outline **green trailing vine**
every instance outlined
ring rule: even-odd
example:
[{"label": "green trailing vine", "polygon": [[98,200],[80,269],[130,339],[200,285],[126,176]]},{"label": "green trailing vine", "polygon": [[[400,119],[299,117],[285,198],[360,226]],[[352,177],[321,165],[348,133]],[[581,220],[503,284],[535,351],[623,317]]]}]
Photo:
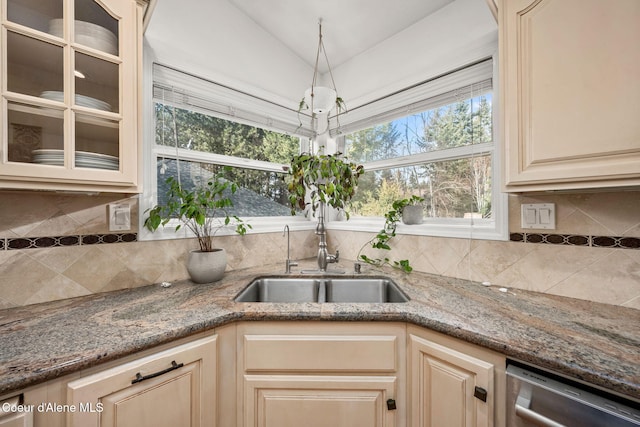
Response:
[{"label": "green trailing vine", "polygon": [[392,204],[392,208],[384,215],[385,219],[384,227],[371,239],[364,244],[358,253],[357,259],[371,265],[378,266],[389,265],[410,274],[413,269],[409,260],[392,260],[388,257],[380,258],[372,258],[360,253],[369,245],[375,249],[387,250],[390,251],[391,247],[388,242],[396,235],[397,224],[401,221],[404,207],[421,203],[425,200],[418,196],[413,195],[408,199],[395,200]]}]

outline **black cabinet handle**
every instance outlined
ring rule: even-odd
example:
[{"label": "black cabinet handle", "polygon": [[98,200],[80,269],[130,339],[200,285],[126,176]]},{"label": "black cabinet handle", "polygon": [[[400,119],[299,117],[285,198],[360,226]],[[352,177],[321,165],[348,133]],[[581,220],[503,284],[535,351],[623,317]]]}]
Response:
[{"label": "black cabinet handle", "polygon": [[483,402],[486,402],[487,400],[488,393],[486,390],[486,389],[476,386],[474,390],[474,396]]},{"label": "black cabinet handle", "polygon": [[143,376],[139,372],[136,374],[136,378],[131,381],[131,384],[135,384],[149,379],[157,377],[169,372],[180,368],[185,365],[182,363],[178,364],[173,360],[171,363],[172,366],[168,368],[158,372],[151,374]]}]

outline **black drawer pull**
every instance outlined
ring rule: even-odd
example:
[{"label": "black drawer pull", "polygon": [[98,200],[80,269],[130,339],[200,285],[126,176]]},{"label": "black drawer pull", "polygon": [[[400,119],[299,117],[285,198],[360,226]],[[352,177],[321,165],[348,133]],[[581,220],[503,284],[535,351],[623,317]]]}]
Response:
[{"label": "black drawer pull", "polygon": [[169,372],[180,368],[185,365],[182,363],[178,364],[173,360],[171,363],[172,366],[168,368],[158,372],[151,374],[143,376],[139,372],[136,374],[136,378],[131,381],[131,384],[135,384],[149,379],[157,377]]}]

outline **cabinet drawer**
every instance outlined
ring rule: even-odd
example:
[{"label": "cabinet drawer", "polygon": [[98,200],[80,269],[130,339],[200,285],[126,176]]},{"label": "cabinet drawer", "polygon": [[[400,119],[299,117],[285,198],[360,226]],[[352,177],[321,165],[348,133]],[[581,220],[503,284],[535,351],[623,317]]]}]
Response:
[{"label": "cabinet drawer", "polygon": [[384,372],[395,372],[397,365],[397,336],[387,336],[308,335],[244,335],[244,366],[246,371],[314,371],[319,372],[326,371],[339,372],[343,371]]}]

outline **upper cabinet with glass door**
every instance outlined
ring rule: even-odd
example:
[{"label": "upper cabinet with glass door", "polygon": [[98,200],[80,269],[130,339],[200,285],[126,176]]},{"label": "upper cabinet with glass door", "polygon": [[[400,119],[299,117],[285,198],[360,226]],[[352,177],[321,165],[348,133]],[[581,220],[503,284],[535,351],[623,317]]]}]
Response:
[{"label": "upper cabinet with glass door", "polygon": [[147,1],[124,0],[2,0],[2,110],[0,158],[0,188],[52,189],[94,191],[138,192],[138,157],[139,137],[138,114],[139,90],[137,82],[140,69],[142,34],[142,18]]}]

